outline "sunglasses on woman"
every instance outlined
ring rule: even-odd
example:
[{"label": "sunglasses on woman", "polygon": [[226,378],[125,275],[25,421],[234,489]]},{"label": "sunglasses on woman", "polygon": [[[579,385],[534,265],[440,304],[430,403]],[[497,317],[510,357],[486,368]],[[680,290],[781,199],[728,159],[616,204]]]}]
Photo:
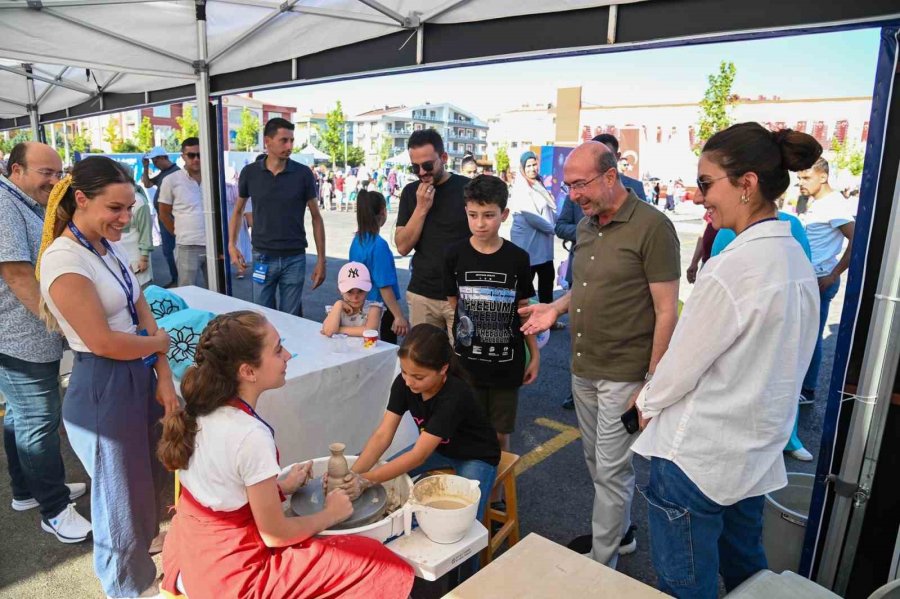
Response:
[{"label": "sunglasses on woman", "polygon": [[420,164],[411,163],[409,168],[412,173],[418,175],[420,172],[420,170],[424,172],[432,172],[435,165],[435,160],[430,160],[432,161],[427,161]]},{"label": "sunglasses on woman", "polygon": [[698,177],[696,181],[698,189],[702,195],[706,195],[708,191],[711,187],[714,182],[728,177],[728,174],[717,178],[713,178],[705,179]]}]

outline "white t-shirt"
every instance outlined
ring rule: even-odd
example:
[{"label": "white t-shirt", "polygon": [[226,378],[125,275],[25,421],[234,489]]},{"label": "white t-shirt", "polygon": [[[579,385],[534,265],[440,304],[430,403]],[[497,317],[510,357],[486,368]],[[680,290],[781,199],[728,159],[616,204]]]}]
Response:
[{"label": "white t-shirt", "polygon": [[[40,283],[41,293],[51,312],[57,319],[71,349],[81,352],[91,352],[68,322],[62,317],[49,293],[51,286],[58,277],[65,274],[80,274],[93,282],[111,330],[116,332],[137,333],[128,310],[126,296],[120,283],[122,275],[120,267],[115,258],[109,251],[102,259],[110,268],[105,267],[99,258],[75,240],[62,236],[55,239],[42,256],[40,270]],[[126,268],[132,281],[133,299],[137,303],[140,293],[140,287],[134,275],[128,267],[127,253],[116,243],[112,243],[113,250]]]},{"label": "white t-shirt", "polygon": [[199,429],[195,441],[195,450],[191,457],[187,469],[179,471],[180,481],[198,502],[214,511],[234,511],[248,503],[246,488],[280,474],[281,470],[277,462],[275,442],[271,432],[264,424],[252,416],[236,408],[224,406],[198,419]]},{"label": "white t-shirt", "polygon": [[806,231],[811,250],[812,261],[817,277],[829,275],[838,262],[846,239],[839,227],[854,221],[852,210],[852,203],[845,199],[840,192],[835,191],[821,199],[810,202],[806,212],[799,217],[806,227]]},{"label": "white t-shirt", "polygon": [[176,245],[198,245],[205,246],[206,242],[202,197],[202,191],[199,183],[188,175],[186,171],[182,169],[171,174],[164,179],[159,191],[158,199],[159,203],[171,205],[175,227]]}]

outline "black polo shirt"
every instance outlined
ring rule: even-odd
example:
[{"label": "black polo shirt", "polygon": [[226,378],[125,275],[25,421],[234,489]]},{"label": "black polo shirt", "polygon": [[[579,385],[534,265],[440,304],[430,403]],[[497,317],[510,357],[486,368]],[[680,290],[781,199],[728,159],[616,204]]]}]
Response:
[{"label": "black polo shirt", "polygon": [[315,178],[310,168],[293,160],[288,160],[285,169],[276,176],[266,168],[266,162],[264,157],[244,167],[239,177],[239,197],[252,199],[253,228],[252,245],[254,250],[269,256],[291,256],[304,253],[308,245],[304,223],[307,202],[317,200],[317,190]]},{"label": "black polo shirt", "polygon": [[[419,241],[414,247],[415,253],[412,258],[412,274],[408,287],[408,291],[431,299],[446,300],[443,270],[447,249],[472,235],[469,229],[463,192],[465,185],[471,180],[458,174],[451,174],[450,178],[436,187],[432,207],[426,215]],[[405,186],[401,194],[396,225],[399,227],[406,226],[416,207],[416,193],[420,181],[415,181]]]}]

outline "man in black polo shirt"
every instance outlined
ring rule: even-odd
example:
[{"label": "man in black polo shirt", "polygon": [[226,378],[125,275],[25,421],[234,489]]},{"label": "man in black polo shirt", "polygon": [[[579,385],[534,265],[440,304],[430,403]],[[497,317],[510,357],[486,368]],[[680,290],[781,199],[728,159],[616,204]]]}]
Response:
[{"label": "man in black polo shirt", "polygon": [[408,142],[408,150],[411,162],[411,171],[420,179],[405,186],[401,194],[396,224],[395,245],[402,256],[415,250],[412,260],[412,274],[406,296],[410,312],[410,325],[414,326],[423,322],[447,329],[451,339],[454,311],[448,302],[443,283],[443,270],[445,253],[448,247],[470,237],[463,190],[470,179],[444,170],[444,163],[447,159],[442,138],[433,128],[412,132]]},{"label": "man in black polo shirt", "polygon": [[267,122],[264,131],[264,141],[267,153],[255,162],[244,167],[239,178],[239,196],[235,204],[229,227],[229,252],[232,262],[242,274],[247,267],[242,254],[236,246],[239,226],[247,199],[252,197],[253,232],[252,236],[254,297],[256,304],[276,309],[276,289],[278,293],[278,310],[302,317],[302,294],[306,269],[306,249],[308,245],[304,224],[305,208],[310,209],[317,252],[317,261],[311,280],[314,290],[325,280],[325,237],[324,224],[317,201],[317,190],[314,175],[308,167],[290,159],[294,138],[294,125],[283,118],[273,118]]}]

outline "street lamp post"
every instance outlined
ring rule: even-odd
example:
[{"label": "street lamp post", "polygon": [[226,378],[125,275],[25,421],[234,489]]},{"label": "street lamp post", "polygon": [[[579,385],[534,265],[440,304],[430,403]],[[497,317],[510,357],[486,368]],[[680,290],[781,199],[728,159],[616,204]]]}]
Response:
[{"label": "street lamp post", "polygon": [[344,137],[343,135],[344,147],[344,169],[346,170],[348,166],[347,162],[348,158],[347,137],[347,131],[348,123],[344,123],[343,131]]}]

